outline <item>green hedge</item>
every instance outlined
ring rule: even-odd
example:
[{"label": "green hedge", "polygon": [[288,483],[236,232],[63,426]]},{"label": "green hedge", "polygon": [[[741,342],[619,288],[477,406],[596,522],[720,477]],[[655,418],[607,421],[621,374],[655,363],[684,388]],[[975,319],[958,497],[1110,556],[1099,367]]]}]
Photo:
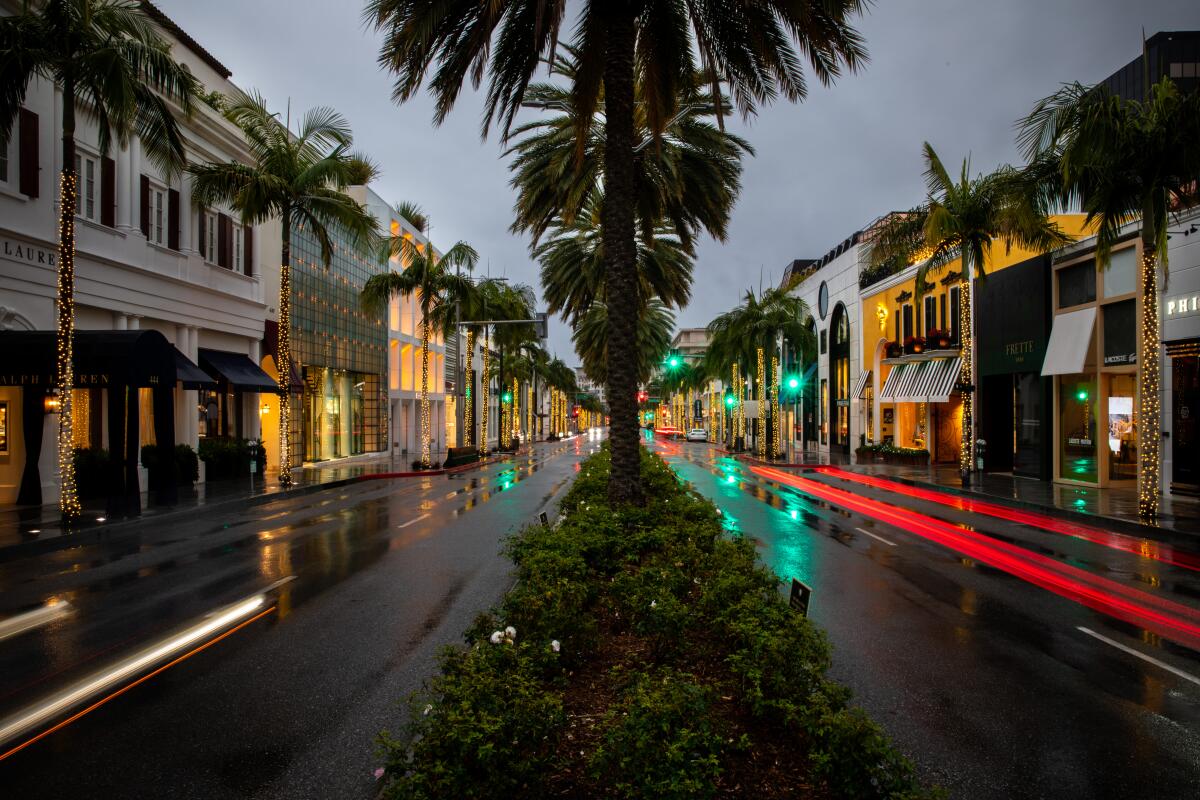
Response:
[{"label": "green hedge", "polygon": [[[187,444],[176,444],[168,447],[170,457],[174,459],[176,480],[178,485],[185,486],[195,483],[198,479],[198,457],[195,451]],[[149,471],[149,481],[151,485],[157,485],[156,473],[160,467],[161,462],[160,457],[161,448],[157,445],[144,445],[141,450],[141,463]]]},{"label": "green hedge", "polygon": [[199,442],[199,458],[206,463],[206,480],[219,480],[245,477],[249,475],[252,445],[256,446],[257,474],[262,475],[266,467],[265,449],[260,443],[250,440],[227,437],[204,437]]},{"label": "green hedge", "polygon": [[519,581],[493,612],[481,616],[466,634],[466,645],[444,648],[438,673],[411,701],[410,721],[400,736],[381,735],[385,799],[553,797],[682,798],[776,795],[781,788],[807,796],[855,798],[919,798],[939,795],[918,785],[911,764],[896,752],[879,728],[848,703],[849,691],[826,677],[830,652],[823,632],[788,608],[776,577],[757,563],[754,547],[745,539],[725,537],[716,508],[684,487],[660,459],[643,453],[643,478],[649,499],[646,508],[613,510],[607,503],[608,450],[585,461],[562,506],[565,515],[558,527],[530,526],[508,541],[506,553],[517,565]]},{"label": "green hedge", "polygon": [[81,500],[88,500],[100,498],[107,496],[108,478],[108,472],[110,468],[110,457],[107,450],[99,448],[74,448],[74,467],[77,493]]}]

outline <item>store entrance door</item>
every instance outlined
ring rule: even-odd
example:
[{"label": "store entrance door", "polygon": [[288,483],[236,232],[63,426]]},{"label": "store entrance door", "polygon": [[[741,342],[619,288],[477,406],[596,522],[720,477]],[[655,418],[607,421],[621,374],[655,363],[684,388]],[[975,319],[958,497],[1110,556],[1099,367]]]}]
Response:
[{"label": "store entrance door", "polygon": [[1200,428],[1197,424],[1197,417],[1200,413],[1200,356],[1190,355],[1172,357],[1172,390],[1173,450],[1172,489],[1193,492],[1200,492]]}]

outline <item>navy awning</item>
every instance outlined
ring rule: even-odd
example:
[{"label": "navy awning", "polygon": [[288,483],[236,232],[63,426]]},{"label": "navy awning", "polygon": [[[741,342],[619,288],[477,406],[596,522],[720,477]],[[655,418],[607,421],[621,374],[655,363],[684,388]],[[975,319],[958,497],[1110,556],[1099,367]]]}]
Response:
[{"label": "navy awning", "polygon": [[198,351],[200,367],[219,382],[236,390],[254,392],[278,392],[278,384],[266,373],[244,354],[202,348]]},{"label": "navy awning", "polygon": [[176,377],[177,381],[182,384],[182,388],[191,390],[200,389],[211,389],[216,388],[217,384],[209,375],[192,362],[177,349],[175,349]]},{"label": "navy awning", "polygon": [[[152,387],[157,386],[175,387],[177,362],[174,356],[175,349],[160,332],[147,329],[130,331],[96,330],[77,330],[73,338],[74,386],[78,388],[114,386]],[[56,366],[56,334],[52,331],[0,331],[0,385],[35,386],[53,386]]]}]

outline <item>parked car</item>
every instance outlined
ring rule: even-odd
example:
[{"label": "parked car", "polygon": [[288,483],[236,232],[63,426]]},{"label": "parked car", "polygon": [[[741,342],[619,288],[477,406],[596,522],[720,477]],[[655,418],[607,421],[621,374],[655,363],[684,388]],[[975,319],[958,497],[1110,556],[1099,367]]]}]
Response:
[{"label": "parked car", "polygon": [[708,433],[706,429],[702,428],[693,428],[688,431],[686,435],[686,440],[690,442],[694,441],[705,442],[708,440]]}]

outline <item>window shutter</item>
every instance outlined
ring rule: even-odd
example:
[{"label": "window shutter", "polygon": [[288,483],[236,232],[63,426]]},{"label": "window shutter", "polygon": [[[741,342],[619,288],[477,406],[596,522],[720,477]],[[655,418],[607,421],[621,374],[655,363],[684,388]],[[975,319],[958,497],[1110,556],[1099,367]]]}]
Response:
[{"label": "window shutter", "polygon": [[230,268],[230,220],[228,216],[224,214],[218,214],[217,225],[217,243],[218,247],[217,260],[218,265],[225,268]]},{"label": "window shutter", "polygon": [[168,189],[168,230],[167,235],[169,248],[178,251],[180,248],[180,215],[179,202],[180,196],[178,191],[174,189]]},{"label": "window shutter", "polygon": [[199,223],[198,227],[199,239],[199,250],[201,257],[206,259],[208,257],[207,250],[207,236],[206,223],[207,217],[205,208],[201,207],[199,210]]},{"label": "window shutter", "polygon": [[110,227],[115,227],[115,160],[104,156],[101,160],[101,167],[100,218],[101,224]]},{"label": "window shutter", "polygon": [[148,240],[150,229],[150,187],[148,175],[140,175],[140,230]]},{"label": "window shutter", "polygon": [[249,276],[254,276],[254,268],[253,227],[248,225],[244,227],[243,240],[243,259],[244,275]]},{"label": "window shutter", "polygon": [[39,194],[39,160],[38,115],[22,107],[19,112],[19,191],[31,198],[37,198]]}]

